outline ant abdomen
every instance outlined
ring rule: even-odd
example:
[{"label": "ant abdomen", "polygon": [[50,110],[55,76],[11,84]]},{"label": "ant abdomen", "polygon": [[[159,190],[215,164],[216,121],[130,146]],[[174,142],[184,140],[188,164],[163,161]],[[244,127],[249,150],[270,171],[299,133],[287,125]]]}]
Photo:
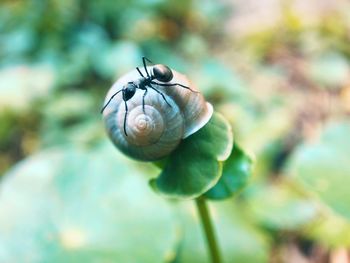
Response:
[{"label": "ant abdomen", "polygon": [[165,65],[161,64],[156,64],[158,65],[153,66],[153,74],[154,78],[158,80],[159,81],[164,82],[168,82],[172,80],[173,78],[173,74],[171,69]]}]

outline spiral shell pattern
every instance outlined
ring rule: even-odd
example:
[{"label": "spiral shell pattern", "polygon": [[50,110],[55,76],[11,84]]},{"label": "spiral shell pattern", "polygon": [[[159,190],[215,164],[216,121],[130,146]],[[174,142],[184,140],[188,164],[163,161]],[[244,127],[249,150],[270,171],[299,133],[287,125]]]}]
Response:
[{"label": "spiral shell pattern", "polygon": [[[182,139],[188,137],[206,124],[209,120],[212,114],[213,110],[211,105],[205,101],[203,96],[198,92],[193,92],[182,87],[176,86],[165,87],[153,84],[153,87],[164,94],[166,101],[153,89],[149,88],[145,97],[145,106],[143,111],[142,100],[145,91],[137,88],[136,92],[132,98],[126,101],[128,110],[126,121],[126,126],[127,136],[124,132],[125,106],[121,93],[114,97],[103,113],[106,129],[112,141],[122,152],[131,157],[139,160],[150,161],[161,159],[171,153],[178,145]],[[111,88],[106,97],[105,104],[112,95],[123,88],[125,84],[141,77],[135,69],[121,78]],[[173,70],[174,78],[170,83],[179,83],[191,87],[191,89],[196,90],[186,77]]]}]

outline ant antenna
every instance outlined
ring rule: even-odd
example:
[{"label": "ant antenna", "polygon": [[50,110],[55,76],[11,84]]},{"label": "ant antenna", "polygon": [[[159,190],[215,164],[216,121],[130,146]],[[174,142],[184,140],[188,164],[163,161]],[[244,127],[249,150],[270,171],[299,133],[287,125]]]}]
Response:
[{"label": "ant antenna", "polygon": [[124,89],[122,89],[112,95],[109,100],[103,107],[100,112],[100,113],[104,113],[103,112],[105,109],[116,95],[122,91]]},{"label": "ant antenna", "polygon": [[148,78],[150,78],[150,75],[147,69],[146,61],[152,64],[155,64],[147,58],[143,56],[142,59],[144,68],[146,72]]}]

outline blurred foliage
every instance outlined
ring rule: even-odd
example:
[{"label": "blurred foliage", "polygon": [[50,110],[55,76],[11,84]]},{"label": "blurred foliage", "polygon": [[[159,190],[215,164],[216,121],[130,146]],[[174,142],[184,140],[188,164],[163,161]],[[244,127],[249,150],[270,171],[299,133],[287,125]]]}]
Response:
[{"label": "blurred foliage", "polygon": [[[208,256],[195,211],[189,202],[168,202],[153,194],[146,182],[157,175],[158,170],[150,165],[137,163],[124,158],[106,142],[99,111],[106,92],[116,78],[140,64],[143,54],[155,62],[163,63],[189,76],[214,105],[232,124],[236,145],[228,172],[224,178],[236,186],[228,192],[215,192],[215,198],[220,199],[218,193],[236,198],[211,203],[220,243],[226,262],[297,262],[301,258],[306,262],[327,262],[334,250],[350,248],[349,176],[350,90],[350,5],[346,0],[272,1],[184,1],[144,0],[140,1],[44,0],[3,0],[0,4],[0,171],[1,177],[0,194],[0,262],[90,262],[94,261],[147,262],[206,262]],[[245,171],[250,168],[250,156],[254,156],[254,178],[247,178]]]},{"label": "blurred foliage", "polygon": [[68,147],[48,150],[32,156],[20,164],[4,178],[0,208],[2,216],[0,220],[0,262],[103,262],[133,262],[137,261],[148,262],[161,262],[173,259],[178,239],[178,227],[171,208],[165,201],[157,197],[149,188],[143,187],[144,181],[137,170],[124,159],[115,157],[113,148],[109,145],[104,144],[93,151],[86,151]]},{"label": "blurred foliage", "polygon": [[350,220],[350,208],[347,201],[350,199],[348,190],[347,177],[350,173],[350,163],[347,155],[350,148],[350,142],[349,138],[350,130],[350,122],[345,123],[338,123],[326,128],[319,142],[309,145],[302,145],[298,147],[293,156],[290,163],[290,173],[296,176],[298,181],[302,183],[305,188],[319,197],[336,212]]}]

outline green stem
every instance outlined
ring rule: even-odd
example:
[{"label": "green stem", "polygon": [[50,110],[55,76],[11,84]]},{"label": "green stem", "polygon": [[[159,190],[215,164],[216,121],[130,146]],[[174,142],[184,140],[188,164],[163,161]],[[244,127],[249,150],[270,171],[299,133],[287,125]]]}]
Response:
[{"label": "green stem", "polygon": [[211,255],[212,263],[220,263],[221,259],[219,251],[218,244],[216,240],[212,222],[210,216],[208,208],[204,197],[200,197],[196,198],[196,203],[198,210],[202,223],[203,228],[206,236],[207,242],[208,247]]}]

